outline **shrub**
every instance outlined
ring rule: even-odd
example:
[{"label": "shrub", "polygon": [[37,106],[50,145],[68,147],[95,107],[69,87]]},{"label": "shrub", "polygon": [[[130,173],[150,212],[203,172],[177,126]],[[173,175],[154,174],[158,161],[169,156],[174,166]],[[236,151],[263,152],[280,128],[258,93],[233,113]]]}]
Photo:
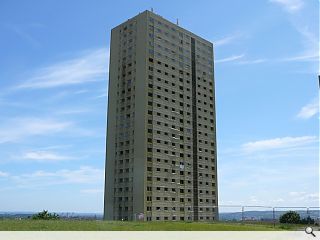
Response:
[{"label": "shrub", "polygon": [[314,224],[315,222],[315,220],[313,219],[309,216],[306,218],[301,219],[300,223],[303,224]]},{"label": "shrub", "polygon": [[296,224],[300,223],[300,216],[297,212],[293,211],[290,211],[286,213],[281,216],[280,217],[279,221],[281,222],[279,223],[285,223]]},{"label": "shrub", "polygon": [[43,211],[36,214],[32,216],[32,219],[35,220],[56,220],[60,219],[59,215],[55,213],[50,213],[46,210],[43,210]]}]

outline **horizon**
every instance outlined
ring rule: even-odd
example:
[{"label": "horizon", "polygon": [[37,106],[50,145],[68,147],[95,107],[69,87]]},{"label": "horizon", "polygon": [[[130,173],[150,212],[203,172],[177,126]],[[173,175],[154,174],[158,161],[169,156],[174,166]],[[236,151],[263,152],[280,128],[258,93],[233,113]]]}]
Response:
[{"label": "horizon", "polygon": [[[319,209],[309,210],[311,209],[307,210],[306,207],[296,208],[292,208],[288,207],[287,210],[286,210],[278,208],[275,209],[280,209],[275,211],[276,214],[283,213],[290,211],[294,211],[300,213],[305,213],[306,214],[314,212],[320,213],[320,207],[316,207]],[[61,212],[57,211],[58,212],[51,211],[47,211],[50,213],[54,213],[62,215],[68,215],[73,216],[73,215],[77,216],[94,215],[102,215],[103,217],[103,212],[69,212],[65,211]],[[32,214],[43,212],[41,211],[0,211],[0,215],[10,214],[27,214],[25,215]],[[266,209],[262,210],[245,210],[242,212],[247,213],[264,213],[268,212],[269,213],[274,211],[271,209],[268,210]],[[219,211],[219,215],[222,214],[240,214],[242,213],[241,208],[240,210],[228,211]]]}]

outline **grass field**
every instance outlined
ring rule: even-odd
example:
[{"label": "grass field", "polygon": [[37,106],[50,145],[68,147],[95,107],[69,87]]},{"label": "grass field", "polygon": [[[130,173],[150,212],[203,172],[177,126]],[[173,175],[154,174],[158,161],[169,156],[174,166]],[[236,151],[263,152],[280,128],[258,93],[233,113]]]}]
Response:
[{"label": "grass field", "polygon": [[228,223],[221,222],[211,223],[185,222],[130,222],[108,221],[80,220],[31,220],[23,219],[21,220],[0,220],[0,231],[270,231],[293,230],[301,229],[301,226],[295,225],[276,225],[275,229],[273,225],[260,223],[254,224]]}]

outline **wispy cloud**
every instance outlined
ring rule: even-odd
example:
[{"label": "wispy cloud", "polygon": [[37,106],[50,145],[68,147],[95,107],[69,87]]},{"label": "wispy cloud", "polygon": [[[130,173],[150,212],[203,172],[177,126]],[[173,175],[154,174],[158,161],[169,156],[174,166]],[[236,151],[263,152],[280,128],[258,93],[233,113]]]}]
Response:
[{"label": "wispy cloud", "polygon": [[238,64],[242,64],[244,65],[249,64],[247,65],[252,64],[257,64],[262,63],[267,61],[267,59],[254,59],[252,60],[243,60],[238,62]]},{"label": "wispy cloud", "polygon": [[278,198],[276,199],[272,199],[271,202],[273,203],[277,203],[275,204],[279,203],[282,203],[286,201],[282,198]]},{"label": "wispy cloud", "polygon": [[311,54],[311,55],[307,53],[307,54],[300,55],[289,57],[284,58],[280,59],[280,61],[284,61],[284,62],[288,61],[289,62],[294,61],[301,62],[314,61],[318,61],[319,59],[319,55],[315,54]]},{"label": "wispy cloud", "polygon": [[219,39],[215,40],[213,40],[214,46],[217,47],[231,43],[237,39],[241,36],[239,33],[235,33],[235,34]]},{"label": "wispy cloud", "polygon": [[64,149],[72,147],[74,145],[69,144],[65,144],[63,145],[54,145],[43,147],[37,148],[38,151],[55,150],[56,149]]},{"label": "wispy cloud", "polygon": [[103,188],[95,188],[93,189],[83,189],[79,192],[86,194],[99,194],[103,193]]},{"label": "wispy cloud", "polygon": [[82,94],[87,93],[90,91],[86,89],[80,89],[82,90],[78,90],[72,93],[77,95],[78,94]]},{"label": "wispy cloud", "polygon": [[304,5],[304,4],[303,0],[269,0],[270,2],[275,3],[281,5],[284,9],[290,13],[294,13],[300,10],[301,10]]},{"label": "wispy cloud", "polygon": [[318,98],[315,98],[309,103],[301,108],[301,109],[297,115],[298,118],[304,119],[308,119],[314,116],[314,115],[318,114],[319,110]]},{"label": "wispy cloud", "polygon": [[314,31],[310,30],[308,26],[307,25],[303,26],[300,25],[300,23],[295,23],[294,26],[300,35],[302,40],[303,50],[300,54],[293,56],[280,59],[280,61],[290,61],[307,62],[311,61],[316,62],[319,60],[319,42],[318,38],[314,32]]},{"label": "wispy cloud", "polygon": [[0,172],[0,177],[5,177],[9,176],[9,173],[1,171]]},{"label": "wispy cloud", "polygon": [[262,151],[276,149],[281,149],[297,147],[305,145],[316,142],[317,138],[314,136],[303,136],[301,137],[286,137],[269,139],[252,142],[249,142],[242,145],[242,150],[249,153],[252,152]]},{"label": "wispy cloud", "polygon": [[215,60],[215,63],[233,62],[236,61],[238,65],[239,64],[246,65],[253,64],[257,64],[262,63],[268,61],[268,59],[263,58],[253,59],[249,59],[247,60],[243,58],[245,58],[245,54],[241,54],[239,55],[233,55],[229,57],[224,58]]},{"label": "wispy cloud", "polygon": [[[305,40],[304,45],[305,48],[309,50],[310,50],[309,55],[315,55],[314,49],[315,50],[317,50],[319,47],[319,38],[315,30],[317,29],[314,29],[307,24],[303,24],[297,23],[295,25],[296,29],[301,35],[304,39]],[[317,57],[319,54],[318,52]]]},{"label": "wispy cloud", "polygon": [[[271,2],[279,4],[287,11],[290,13],[288,17],[292,25],[300,35],[301,37],[302,51],[297,54],[283,58],[280,58],[279,61],[290,62],[290,61],[305,62],[317,62],[319,58],[319,40],[318,33],[317,29],[318,27],[315,23],[310,21],[310,18],[301,18],[301,16],[297,14],[293,14],[301,11],[304,5],[304,0],[268,0]],[[312,71],[316,71],[315,69]]]},{"label": "wispy cloud", "polygon": [[24,153],[21,157],[21,159],[29,160],[33,161],[42,162],[54,162],[59,161],[72,159],[72,157],[68,156],[61,155],[53,152],[47,151],[31,151]]},{"label": "wispy cloud", "polygon": [[302,191],[298,192],[289,192],[288,196],[289,195],[291,199],[291,200],[298,201],[304,201],[319,202],[319,193],[309,193]]},{"label": "wispy cloud", "polygon": [[92,111],[92,109],[84,108],[77,108],[73,109],[65,109],[59,110],[54,114],[63,115],[71,115],[80,114],[87,113],[91,111]]},{"label": "wispy cloud", "polygon": [[52,119],[30,118],[18,118],[10,121],[6,123],[3,123],[0,129],[0,144],[8,142],[15,142],[20,140],[26,137],[41,135],[48,135],[62,131],[73,125],[72,122],[64,121],[59,121]]},{"label": "wispy cloud", "polygon": [[240,55],[234,55],[226,58],[215,60],[215,63],[219,63],[230,62],[235,61],[241,59],[246,55],[242,54]]},{"label": "wispy cloud", "polygon": [[30,27],[35,28],[33,27],[40,28],[38,27],[43,27],[43,25],[37,24],[19,24],[21,25],[15,24],[3,24],[6,28],[15,33],[18,37],[32,45],[32,46],[37,47],[41,45],[39,41],[31,34],[30,33]]},{"label": "wispy cloud", "polygon": [[70,85],[81,84],[98,81],[106,80],[107,76],[108,59],[109,55],[108,53],[108,49],[104,48],[83,52],[80,57],[78,57],[62,61],[40,69],[36,70],[32,76],[27,80],[14,88],[19,89],[34,89],[51,88],[65,86]]},{"label": "wispy cloud", "polygon": [[30,188],[47,186],[51,185],[70,184],[95,184],[103,182],[104,176],[104,171],[101,169],[95,168],[91,166],[82,166],[78,169],[72,169],[74,170],[67,169],[63,169],[55,171],[45,171],[41,170],[30,173],[13,176],[11,178],[16,184],[17,186],[22,187]]},{"label": "wispy cloud", "polygon": [[105,93],[98,95],[91,98],[93,99],[106,98],[107,97],[107,93]]}]

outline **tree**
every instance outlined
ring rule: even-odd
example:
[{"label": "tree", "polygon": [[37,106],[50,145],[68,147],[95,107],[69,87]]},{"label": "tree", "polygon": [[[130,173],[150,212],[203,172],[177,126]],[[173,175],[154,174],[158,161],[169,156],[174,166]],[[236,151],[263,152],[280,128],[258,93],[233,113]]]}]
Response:
[{"label": "tree", "polygon": [[43,211],[36,214],[32,216],[32,219],[35,220],[56,220],[60,219],[59,215],[55,213],[50,213],[46,210],[43,210]]},{"label": "tree", "polygon": [[279,221],[281,222],[279,223],[285,223],[296,224],[300,223],[300,216],[297,212],[293,211],[290,211],[286,213],[281,216],[280,217]]}]

